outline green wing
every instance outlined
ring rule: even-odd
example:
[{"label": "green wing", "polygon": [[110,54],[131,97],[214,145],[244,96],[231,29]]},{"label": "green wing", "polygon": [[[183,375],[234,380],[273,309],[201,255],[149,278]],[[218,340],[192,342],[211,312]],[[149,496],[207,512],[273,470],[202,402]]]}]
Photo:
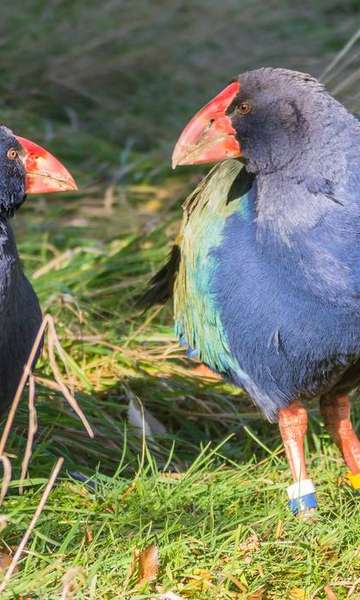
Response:
[{"label": "green wing", "polygon": [[191,350],[196,352],[201,360],[215,370],[224,373],[237,367],[232,358],[220,318],[219,311],[215,304],[211,291],[211,284],[215,267],[215,260],[212,255],[212,250],[221,244],[223,230],[228,217],[237,212],[245,215],[248,209],[247,192],[252,182],[239,160],[228,160],[213,168],[207,176],[183,204],[184,214],[180,232],[168,263],[153,279],[149,289],[143,297],[153,303],[160,302],[170,297],[172,287],[174,300],[175,329],[181,343],[188,345]]},{"label": "green wing", "polygon": [[169,299],[173,297],[175,281],[178,275],[181,259],[181,245],[183,234],[183,230],[186,223],[191,212],[191,206],[196,205],[199,196],[214,172],[219,168],[216,165],[201,182],[193,192],[188,196],[183,205],[184,213],[184,218],[178,235],[169,255],[169,259],[165,264],[151,279],[146,290],[137,300],[137,305],[147,310],[155,305],[161,304],[165,304]]},{"label": "green wing", "polygon": [[221,244],[223,229],[228,218],[236,212],[245,214],[247,207],[246,193],[249,181],[240,161],[228,160],[212,170],[207,179],[194,195],[185,201],[180,250],[181,258],[174,288],[174,307],[176,330],[177,335],[194,350],[198,351],[199,359],[218,372],[225,373],[237,367],[232,357],[220,318],[219,310],[215,303],[211,288],[215,267],[215,259],[212,254],[212,250]]}]

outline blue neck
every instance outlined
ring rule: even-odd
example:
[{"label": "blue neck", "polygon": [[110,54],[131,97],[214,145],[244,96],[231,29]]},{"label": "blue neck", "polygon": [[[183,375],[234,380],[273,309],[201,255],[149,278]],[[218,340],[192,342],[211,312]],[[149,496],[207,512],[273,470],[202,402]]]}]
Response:
[{"label": "blue neck", "polygon": [[338,155],[336,164],[333,158],[325,154],[320,161],[321,169],[315,170],[316,162],[305,176],[298,173],[290,177],[287,172],[279,172],[263,176],[257,175],[253,196],[253,220],[258,251],[264,254],[273,265],[288,274],[290,284],[293,279],[296,284],[329,301],[358,309],[357,297],[360,292],[360,264],[358,249],[360,230],[360,157],[351,149],[360,147],[360,134],[355,134],[358,139],[342,137],[343,152]]}]

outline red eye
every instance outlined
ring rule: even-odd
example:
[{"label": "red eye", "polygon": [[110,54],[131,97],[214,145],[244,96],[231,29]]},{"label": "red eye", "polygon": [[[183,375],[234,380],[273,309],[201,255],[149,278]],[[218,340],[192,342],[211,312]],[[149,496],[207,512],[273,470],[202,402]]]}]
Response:
[{"label": "red eye", "polygon": [[248,114],[251,110],[252,108],[250,103],[248,102],[243,102],[239,104],[237,108],[238,112],[242,115],[244,115]]},{"label": "red eye", "polygon": [[10,160],[14,160],[18,157],[18,153],[16,149],[14,148],[10,148],[7,152],[7,158]]}]

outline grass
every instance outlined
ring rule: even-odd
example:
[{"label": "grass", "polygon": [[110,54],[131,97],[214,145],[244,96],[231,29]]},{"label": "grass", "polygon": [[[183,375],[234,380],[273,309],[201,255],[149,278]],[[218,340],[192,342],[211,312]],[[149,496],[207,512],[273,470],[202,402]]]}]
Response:
[{"label": "grass", "polygon": [[[96,490],[65,479],[53,493],[43,514],[18,576],[14,578],[11,587],[13,594],[26,594],[36,598],[56,598],[60,585],[60,580],[69,567],[79,566],[75,598],[127,598],[140,599],[161,597],[159,591],[172,590],[187,598],[207,599],[254,598],[306,598],[305,589],[312,597],[324,598],[323,587],[330,583],[339,598],[345,598],[358,579],[360,566],[358,501],[347,487],[336,485],[337,462],[332,455],[320,461],[317,455],[311,463],[313,474],[319,483],[319,496],[322,506],[317,523],[305,523],[291,517],[286,507],[284,488],[287,477],[285,462],[266,459],[261,462],[233,462],[224,457],[223,448],[206,447],[186,471],[176,478],[159,471],[153,458],[147,453],[141,473],[136,481],[129,479],[120,468],[113,477],[96,474]],[[31,483],[24,498],[12,497],[7,502],[7,513],[12,525],[12,534],[9,539],[17,540],[35,507],[42,481]],[[138,586],[138,570],[132,568],[134,549],[143,549],[153,543],[159,546],[161,570],[156,586]]]},{"label": "grass", "polygon": [[[317,481],[321,508],[316,523],[305,523],[292,518],[286,506],[286,486],[290,480],[276,427],[264,423],[245,396],[225,384],[202,380],[192,374],[192,366],[177,346],[172,331],[170,307],[150,313],[146,319],[133,308],[132,300],[148,275],[166,255],[167,240],[176,234],[179,200],[195,182],[163,175],[161,186],[151,181],[115,187],[110,207],[108,190],[101,199],[98,189],[72,198],[28,201],[15,221],[20,252],[44,308],[54,316],[62,344],[69,358],[64,374],[97,434],[91,441],[59,393],[46,387],[51,376],[46,349],[37,369],[37,412],[40,426],[23,497],[17,494],[17,478],[26,440],[27,420],[26,397],[20,408],[7,450],[13,458],[14,480],[3,509],[8,522],[1,534],[4,555],[17,545],[29,522],[57,455],[65,456],[65,466],[31,539],[26,554],[3,597],[60,598],[64,575],[76,567],[73,598],[159,598],[167,589],[193,599],[264,598],[325,598],[324,586],[330,583],[338,598],[346,598],[360,577],[358,500],[344,482],[342,461],[322,428],[316,407],[312,407],[309,441],[310,475]],[[159,547],[161,568],[155,583],[139,587],[135,554],[154,542]],[[142,434],[127,420],[130,401],[141,423],[142,405],[164,428],[161,435],[153,435],[143,447]],[[95,488],[72,479],[71,472],[81,472],[95,482]],[[356,424],[360,417],[356,402]]]},{"label": "grass", "polygon": [[[55,1],[45,3],[31,0],[26,9],[16,0],[2,9],[1,33],[3,73],[0,83],[2,120],[22,134],[44,142],[68,164],[80,183],[82,192],[64,197],[29,199],[14,220],[20,254],[45,311],[52,314],[67,357],[61,371],[96,432],[94,441],[88,438],[79,421],[54,386],[46,347],[36,370],[38,432],[24,494],[18,495],[18,478],[26,441],[28,413],[24,396],[6,449],[13,466],[13,480],[0,517],[0,565],[5,564],[28,526],[57,456],[64,456],[65,465],[13,578],[1,598],[64,599],[156,599],[168,590],[190,599],[308,600],[329,598],[323,588],[329,585],[338,599],[360,598],[359,500],[345,483],[342,461],[323,429],[316,406],[311,406],[308,442],[309,465],[312,478],[317,481],[320,508],[317,521],[308,523],[292,518],[285,503],[289,475],[276,427],[266,424],[243,394],[227,385],[198,378],[174,339],[170,306],[141,316],[133,300],[165,257],[178,228],[181,201],[195,185],[203,171],[170,172],[168,165],[169,146],[188,115],[237,71],[261,64],[280,64],[319,73],[350,34],[360,10],[357,2],[320,1],[296,9],[284,1],[271,1],[271,10],[259,10],[259,2],[244,2],[240,11],[235,1],[218,2],[183,4],[105,1],[99,12],[98,3]],[[152,543],[159,547],[160,569],[153,583],[139,585],[139,554]],[[342,62],[331,85],[356,75],[341,92],[357,108],[356,50],[351,63]],[[145,441],[141,431],[143,409],[150,434]],[[360,404],[354,401],[354,423],[359,429]],[[75,480],[74,471],[90,478],[89,485]]]},{"label": "grass", "polygon": [[[360,9],[359,0],[304,0],[300,6],[288,0],[270,0],[266,8],[257,0],[226,0],[220,3],[215,0],[174,1],[124,0],[104,0],[100,6],[95,0],[48,0],[28,0],[25,7],[21,0],[14,0],[1,8],[0,39],[2,59],[0,85],[1,118],[24,128],[23,134],[35,131],[44,138],[58,137],[62,125],[70,124],[71,142],[66,152],[71,156],[79,149],[79,133],[92,139],[97,165],[102,162],[106,148],[119,154],[119,140],[125,140],[143,151],[155,147],[165,157],[184,120],[199,106],[238,73],[250,68],[267,65],[295,68],[318,74],[347,40],[355,29]],[[347,72],[343,65],[341,81]]]}]

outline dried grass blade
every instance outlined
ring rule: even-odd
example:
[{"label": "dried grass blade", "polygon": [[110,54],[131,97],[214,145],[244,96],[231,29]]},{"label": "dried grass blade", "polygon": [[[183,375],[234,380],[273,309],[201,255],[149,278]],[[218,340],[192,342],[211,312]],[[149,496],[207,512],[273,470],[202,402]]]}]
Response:
[{"label": "dried grass blade", "polygon": [[341,50],[336,54],[334,58],[321,74],[319,79],[325,83],[330,80],[328,76],[329,74],[348,53],[353,47],[360,38],[360,28],[359,28]]},{"label": "dried grass blade", "polygon": [[48,344],[49,362],[55,378],[65,398],[82,422],[90,438],[94,438],[94,433],[86,417],[75,398],[70,392],[63,379],[59,368],[56,361],[55,352],[55,347],[62,358],[62,349],[55,328],[53,318],[49,316],[48,339]]},{"label": "dried grass blade", "polygon": [[31,374],[29,378],[28,410],[29,414],[28,433],[25,451],[21,467],[21,477],[20,475],[21,482],[19,486],[19,494],[23,494],[23,482],[27,474],[29,464],[31,457],[34,438],[38,427],[37,416],[35,405],[35,383],[34,376]]},{"label": "dried grass blade", "polygon": [[8,569],[0,586],[0,594],[3,593],[14,571],[35,526],[42,512],[59,473],[65,460],[61,457],[57,461],[54,467],[41,498],[29,525],[13,557]]},{"label": "dried grass blade", "polygon": [[3,465],[3,475],[0,492],[0,505],[1,505],[6,495],[11,479],[12,471],[11,462],[9,458],[4,454],[0,455],[0,460]]},{"label": "dried grass blade", "polygon": [[50,316],[46,315],[43,320],[36,337],[26,364],[13,401],[9,411],[5,426],[0,441],[0,456],[3,455],[6,444],[13,422],[16,411],[19,404],[24,387],[31,373],[31,367],[34,361],[37,352],[41,344],[45,330],[49,322]]}]

